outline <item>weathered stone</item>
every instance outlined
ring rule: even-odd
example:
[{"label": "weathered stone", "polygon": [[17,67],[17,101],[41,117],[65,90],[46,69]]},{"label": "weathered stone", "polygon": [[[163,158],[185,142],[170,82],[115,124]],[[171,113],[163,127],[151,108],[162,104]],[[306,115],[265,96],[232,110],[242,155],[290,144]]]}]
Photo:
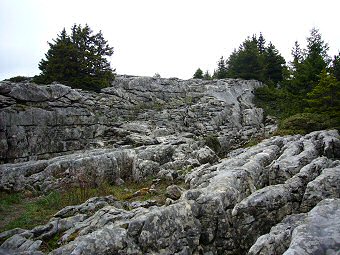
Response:
[{"label": "weathered stone", "polygon": [[[303,136],[274,137],[263,141],[256,146],[232,151],[221,161],[212,150],[205,146],[202,137],[208,132],[217,137],[224,152],[254,136],[268,132],[275,123],[264,119],[262,109],[255,108],[251,101],[253,97],[253,90],[262,85],[256,81],[220,80],[207,81],[118,76],[112,86],[98,93],[75,90],[59,84],[38,87],[30,83],[0,83],[0,96],[5,97],[7,103],[0,110],[0,141],[2,162],[18,162],[0,165],[0,190],[34,190],[47,191],[72,186],[91,187],[107,182],[117,185],[127,180],[143,181],[144,177],[157,176],[171,180],[184,179],[190,188],[185,191],[175,186],[168,187],[169,198],[164,206],[157,206],[153,201],[141,202],[118,202],[113,197],[93,198],[80,205],[66,207],[54,215],[47,224],[28,230],[20,230],[1,234],[7,239],[3,244],[2,249],[16,250],[19,255],[23,249],[39,252],[41,241],[59,236],[59,247],[49,254],[246,254],[250,248],[255,255],[302,248],[299,238],[300,233],[312,251],[312,242],[324,242],[330,253],[336,250],[339,231],[323,223],[325,218],[333,222],[338,213],[336,200],[323,199],[339,197],[339,182],[338,175],[340,148],[339,133],[335,130],[319,131]],[[314,224],[319,217],[327,232],[327,238],[313,236]],[[156,184],[137,191],[141,194],[156,192]],[[36,94],[30,99],[23,93],[28,89]],[[96,145],[104,149],[95,149]]]},{"label": "weathered stone", "polygon": [[193,156],[197,158],[200,163],[203,164],[209,163],[212,164],[218,161],[219,158],[218,157],[213,150],[212,150],[207,146],[206,146],[202,148],[194,152],[193,151]]},{"label": "weathered stone", "polygon": [[259,237],[255,243],[248,252],[248,255],[264,255],[279,254],[283,254],[289,247],[291,241],[291,237],[294,230],[299,225],[306,219],[307,215],[305,214],[295,214],[286,217],[282,222],[272,227],[269,233]]},{"label": "weathered stone", "polygon": [[337,166],[335,167],[324,169],[320,175],[312,181],[308,183],[302,201],[301,206],[301,210],[306,212],[313,208],[318,202],[326,198],[340,198],[340,161],[336,161]]},{"label": "weathered stone", "polygon": [[322,254],[337,254],[340,249],[340,220],[339,222],[340,214],[340,199],[325,199],[309,212],[305,222],[294,229],[289,247],[283,254],[286,255],[293,255]]},{"label": "weathered stone", "polygon": [[[0,95],[3,105],[0,110],[1,122],[6,128],[5,136],[3,140],[0,162],[17,162],[38,159],[46,159],[63,154],[98,146],[102,147],[108,144],[120,145],[126,143],[137,146],[161,143],[160,138],[172,134],[189,133],[200,135],[208,131],[222,134],[228,142],[228,147],[232,148],[238,142],[234,135],[229,132],[236,128],[240,131],[237,137],[243,137],[245,132],[247,138],[262,130],[261,109],[254,108],[251,101],[253,97],[253,90],[262,84],[256,81],[228,80],[209,81],[169,79],[157,79],[145,77],[117,76],[111,87],[105,89],[100,93],[94,93],[78,90],[56,83],[44,86],[38,86],[30,82],[14,83],[4,81],[0,83]],[[120,129],[125,132],[112,132],[115,124],[116,131]]]},{"label": "weathered stone", "polygon": [[169,198],[174,200],[178,200],[180,198],[183,191],[181,188],[176,185],[171,185],[166,188],[166,192],[165,195]]}]

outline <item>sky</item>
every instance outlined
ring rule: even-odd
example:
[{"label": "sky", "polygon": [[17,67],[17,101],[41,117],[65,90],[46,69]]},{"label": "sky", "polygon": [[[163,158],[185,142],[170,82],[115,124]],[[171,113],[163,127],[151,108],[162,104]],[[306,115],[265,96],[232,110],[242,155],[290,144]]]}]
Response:
[{"label": "sky", "polygon": [[49,48],[47,42],[51,42],[64,27],[68,32],[73,24],[88,24],[95,33],[101,30],[104,37],[114,49],[114,53],[110,59],[111,65],[120,74],[151,76],[157,73],[164,77],[177,77],[183,79],[190,79],[198,67],[211,73],[217,67],[217,62],[221,56],[227,57],[250,35],[262,33],[267,42],[271,41],[287,61],[291,60],[291,50],[296,40],[304,48],[306,43],[306,38],[313,27],[318,28],[324,41],[330,45],[329,55],[333,56],[340,51],[340,23],[339,18],[340,0],[233,0],[90,0],[0,0],[0,80],[16,76],[33,76],[39,74],[38,64]]}]

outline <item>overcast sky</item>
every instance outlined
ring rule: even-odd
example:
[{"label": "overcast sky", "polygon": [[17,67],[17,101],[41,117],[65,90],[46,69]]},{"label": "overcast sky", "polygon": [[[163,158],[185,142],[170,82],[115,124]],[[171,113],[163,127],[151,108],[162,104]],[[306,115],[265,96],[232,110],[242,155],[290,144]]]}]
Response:
[{"label": "overcast sky", "polygon": [[220,56],[228,57],[230,53],[242,43],[246,37],[262,32],[267,42],[271,41],[289,62],[291,49],[296,39],[303,47],[312,27],[319,28],[323,38],[330,46],[329,55],[337,54],[340,49],[340,37],[339,20],[340,0],[236,0],[232,1],[222,0],[93,0],[0,0],[0,80],[18,75],[29,76],[39,74],[38,64],[48,49],[47,41],[51,42],[64,27],[68,30],[74,24],[87,24],[96,32],[102,30],[104,37],[115,50],[111,60],[111,65],[120,74],[153,76],[157,72],[163,77],[191,78],[197,68],[213,71]]}]

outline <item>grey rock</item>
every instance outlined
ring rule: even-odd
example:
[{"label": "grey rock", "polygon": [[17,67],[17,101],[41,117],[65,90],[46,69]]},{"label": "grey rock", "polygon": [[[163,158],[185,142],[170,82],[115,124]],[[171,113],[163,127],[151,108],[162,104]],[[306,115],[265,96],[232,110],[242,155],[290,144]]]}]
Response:
[{"label": "grey rock", "polygon": [[29,239],[27,239],[18,234],[16,234],[5,241],[0,247],[0,248],[5,249],[11,250],[15,250],[20,252],[33,251],[37,250],[40,246],[42,242],[41,240],[34,241]]},{"label": "grey rock", "polygon": [[[144,77],[118,76],[111,87],[97,93],[74,90],[59,84],[38,87],[29,83],[10,84],[5,82],[0,83],[0,95],[6,98],[6,106],[0,109],[0,138],[2,163],[12,162],[0,165],[0,189],[5,190],[22,190],[26,189],[47,191],[77,185],[98,185],[104,182],[115,184],[128,180],[142,181],[146,177],[154,175],[171,180],[184,178],[190,189],[185,191],[172,187],[175,191],[174,200],[168,200],[165,206],[139,202],[128,204],[116,201],[113,197],[93,198],[80,205],[67,207],[58,212],[48,223],[30,230],[7,232],[3,249],[19,250],[23,248],[38,252],[41,240],[51,238],[58,233],[60,246],[49,254],[246,254],[251,247],[265,247],[269,253],[276,247],[281,250],[294,249],[298,246],[287,247],[289,237],[293,244],[297,243],[299,232],[305,238],[308,232],[314,232],[307,225],[300,213],[306,211],[312,226],[318,217],[327,231],[326,245],[330,252],[336,248],[335,240],[340,232],[323,223],[323,218],[333,222],[338,210],[336,200],[329,200],[323,210],[311,202],[313,195],[319,199],[338,197],[338,176],[339,135],[336,130],[319,131],[303,136],[272,137],[252,147],[231,151],[226,158],[219,160],[211,150],[204,146],[201,136],[209,131],[217,136],[223,149],[229,151],[236,145],[264,132],[274,123],[265,121],[262,110],[252,104],[253,90],[262,85],[255,81],[229,80],[215,80],[211,81],[168,79]],[[275,243],[271,248],[267,245],[273,238],[286,239],[281,246]],[[25,89],[31,89],[36,95],[30,100],[24,96]],[[257,238],[264,234],[269,234],[256,245]],[[284,234],[280,235],[277,229],[284,229]]]},{"label": "grey rock", "polygon": [[326,198],[340,198],[340,162],[337,162],[338,165],[335,167],[324,169],[321,174],[312,181],[308,183],[302,201],[301,206],[301,210],[306,212],[313,208],[318,202]]},{"label": "grey rock", "polygon": [[132,150],[109,150],[94,150],[81,153],[67,155],[48,160],[44,160],[27,163],[13,164],[8,164],[0,165],[0,188],[6,190],[12,190],[19,191],[24,189],[35,190],[46,192],[54,189],[65,188],[72,186],[82,186],[90,187],[98,185],[105,182],[113,183],[120,178],[124,179],[132,177],[136,166],[136,153]]},{"label": "grey rock", "polygon": [[[1,154],[0,162],[9,163],[41,159],[47,159],[85,149],[91,149],[96,146],[119,145],[127,143],[137,146],[161,143],[160,138],[171,134],[178,135],[182,132],[188,134],[201,135],[208,131],[220,134],[225,141],[230,141],[226,145],[231,148],[237,144],[239,138],[244,136],[249,137],[259,132],[263,128],[261,110],[254,107],[251,101],[253,97],[253,90],[263,85],[256,81],[230,80],[218,80],[209,81],[169,79],[157,79],[149,77],[117,76],[111,87],[105,89],[100,93],[96,93],[73,89],[58,83],[43,86],[28,82],[16,83],[5,81],[0,83],[1,108],[0,113],[0,132],[3,131],[4,138],[0,134]],[[235,138],[235,127],[238,132]]]},{"label": "grey rock", "polygon": [[208,163],[212,164],[218,161],[219,159],[217,155],[216,155],[214,151],[207,146],[204,147],[198,150],[193,152],[193,156],[197,158],[197,159],[201,164],[205,164]]},{"label": "grey rock", "polygon": [[308,254],[337,254],[340,249],[340,224],[339,220],[340,216],[340,199],[325,199],[309,212],[305,222],[294,229],[289,247],[283,254],[288,255],[299,254],[303,255]]},{"label": "grey rock", "polygon": [[169,198],[173,200],[178,200],[180,198],[183,191],[181,188],[176,185],[170,185],[172,186],[168,186],[166,189],[165,195]]},{"label": "grey rock", "polygon": [[278,224],[271,228],[269,233],[259,237],[254,244],[248,251],[248,255],[263,255],[278,254],[282,254],[288,249],[291,242],[292,233],[296,227],[303,223],[307,216],[306,214],[293,214],[295,215],[290,215],[286,217]]}]

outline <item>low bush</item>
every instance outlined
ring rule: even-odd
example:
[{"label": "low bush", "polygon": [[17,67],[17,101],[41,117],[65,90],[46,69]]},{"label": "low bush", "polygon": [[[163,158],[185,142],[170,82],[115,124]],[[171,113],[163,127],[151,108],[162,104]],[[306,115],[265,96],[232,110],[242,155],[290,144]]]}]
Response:
[{"label": "low bush", "polygon": [[325,129],[332,127],[330,118],[326,115],[317,114],[313,113],[299,113],[282,120],[279,126],[278,134],[282,135],[295,134],[306,134],[313,131]]}]

